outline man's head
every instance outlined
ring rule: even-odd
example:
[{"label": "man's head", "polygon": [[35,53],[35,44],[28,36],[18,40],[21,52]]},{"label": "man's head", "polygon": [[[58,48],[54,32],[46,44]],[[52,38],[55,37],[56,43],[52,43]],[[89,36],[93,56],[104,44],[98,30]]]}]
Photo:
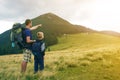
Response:
[{"label": "man's head", "polygon": [[37,32],[37,36],[39,40],[45,39],[44,38],[44,33],[42,32]]},{"label": "man's head", "polygon": [[32,26],[32,21],[30,19],[26,19],[25,24],[28,28],[31,28]]}]

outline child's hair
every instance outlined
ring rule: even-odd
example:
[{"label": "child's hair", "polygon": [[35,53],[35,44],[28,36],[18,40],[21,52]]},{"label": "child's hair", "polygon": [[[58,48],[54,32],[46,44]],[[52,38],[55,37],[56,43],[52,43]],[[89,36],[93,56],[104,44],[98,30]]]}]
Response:
[{"label": "child's hair", "polygon": [[37,36],[39,40],[45,39],[44,38],[44,33],[42,32],[37,32]]}]

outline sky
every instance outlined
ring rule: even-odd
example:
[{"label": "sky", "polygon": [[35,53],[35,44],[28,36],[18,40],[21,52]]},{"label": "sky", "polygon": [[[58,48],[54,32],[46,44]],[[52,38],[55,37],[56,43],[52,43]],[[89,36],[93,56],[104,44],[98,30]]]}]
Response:
[{"label": "sky", "polygon": [[17,22],[23,23],[27,18],[31,19],[43,14],[48,13],[50,12],[55,14],[59,16],[73,24],[76,24],[85,26],[89,28],[101,31],[102,30],[110,30],[120,32],[120,0],[0,0],[0,34],[9,29],[12,28],[12,25]]}]

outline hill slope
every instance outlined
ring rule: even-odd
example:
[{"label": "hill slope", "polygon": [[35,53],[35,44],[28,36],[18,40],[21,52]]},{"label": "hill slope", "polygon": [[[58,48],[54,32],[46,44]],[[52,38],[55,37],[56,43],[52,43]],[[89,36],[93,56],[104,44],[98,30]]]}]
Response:
[{"label": "hill slope", "polygon": [[[22,55],[12,55],[0,56],[0,79],[3,80],[9,79],[10,80],[39,80],[37,79],[44,80],[120,80],[120,75],[119,77],[120,71],[120,47],[120,38],[102,34],[95,33],[85,34],[87,33],[83,33],[79,34],[75,34],[59,37],[58,42],[58,44],[50,47],[51,49],[56,51],[46,52],[45,61],[45,70],[35,75],[33,73],[33,62],[30,64],[28,64],[28,68],[26,74],[22,75],[21,74],[19,71],[20,71],[20,67],[19,67],[22,59]],[[13,67],[14,65],[14,69]]]},{"label": "hill slope", "polygon": [[78,25],[74,25],[80,32],[85,33],[85,32],[89,33],[93,32],[97,32],[99,31],[93,30],[84,26]]},{"label": "hill slope", "polygon": [[101,33],[114,36],[120,37],[120,33],[113,31],[100,31],[100,33]]},{"label": "hill slope", "polygon": [[60,38],[58,40],[58,44],[51,46],[51,50],[61,50],[70,49],[74,50],[79,48],[81,50],[89,50],[93,49],[91,50],[98,48],[96,49],[101,48],[101,49],[103,48],[104,50],[104,45],[106,49],[108,46],[108,49],[111,47],[116,45],[115,49],[119,44],[120,42],[120,38],[118,37],[113,36],[109,35],[102,34],[98,33],[82,33],[80,34],[68,35],[64,35]]},{"label": "hill slope", "polygon": [[[58,37],[64,34],[72,34],[81,32],[77,27],[71,24],[67,21],[54,14],[50,13],[46,13],[48,14],[44,14],[37,17],[33,19],[32,18],[33,26],[34,26],[38,24],[42,24],[43,25],[42,27],[37,29],[38,30],[33,31],[33,38],[36,39],[36,37],[35,37],[37,32],[39,31],[43,31],[45,34],[45,40],[47,44],[47,46],[55,44],[57,44],[58,41],[57,38]],[[9,36],[10,34],[10,30],[7,31],[0,35],[0,54],[14,53],[18,53],[20,50],[18,48],[14,49],[11,48],[10,40]]]}]

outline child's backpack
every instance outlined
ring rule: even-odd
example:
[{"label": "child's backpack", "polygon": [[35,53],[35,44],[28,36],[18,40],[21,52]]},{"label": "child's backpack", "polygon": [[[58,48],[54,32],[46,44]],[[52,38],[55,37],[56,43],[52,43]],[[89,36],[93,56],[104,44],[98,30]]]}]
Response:
[{"label": "child's backpack", "polygon": [[33,55],[37,56],[44,55],[45,55],[45,42],[43,41],[39,41],[37,40],[36,42],[32,44],[32,49]]},{"label": "child's backpack", "polygon": [[17,23],[15,24],[14,24],[11,30],[10,39],[12,43],[12,47],[15,47],[15,42],[19,47],[21,49],[25,48],[25,43],[23,41],[23,35],[22,37],[23,31],[26,29],[21,25],[23,24]]}]

